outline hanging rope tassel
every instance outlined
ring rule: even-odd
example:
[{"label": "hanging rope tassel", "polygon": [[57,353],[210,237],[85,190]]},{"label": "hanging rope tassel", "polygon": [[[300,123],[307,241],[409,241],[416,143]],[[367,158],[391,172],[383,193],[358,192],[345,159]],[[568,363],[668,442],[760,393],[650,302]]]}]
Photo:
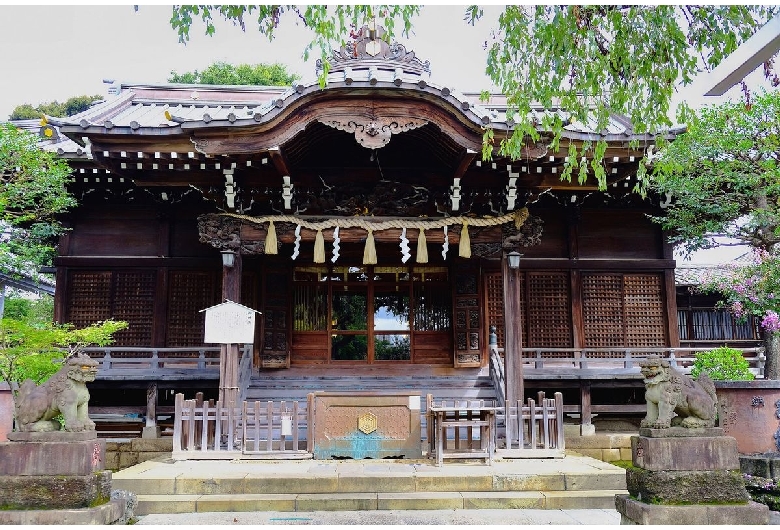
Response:
[{"label": "hanging rope tassel", "polygon": [[459,251],[459,256],[465,258],[470,258],[471,256],[470,240],[468,230],[468,222],[464,221],[462,227],[460,236]]},{"label": "hanging rope tassel", "polygon": [[365,265],[372,265],[377,263],[377,257],[374,239],[373,234],[373,230],[369,229],[368,234],[366,241],[366,245],[364,250],[363,263]]},{"label": "hanging rope tassel", "polygon": [[427,243],[425,233],[423,229],[420,229],[418,239],[417,246],[416,263],[427,263],[428,261]]},{"label": "hanging rope tassel", "polygon": [[325,263],[325,253],[324,238],[321,230],[317,230],[315,239],[314,252],[314,263]]},{"label": "hanging rope tassel", "polygon": [[264,254],[278,254],[277,234],[275,229],[274,222],[270,220],[265,242]]}]

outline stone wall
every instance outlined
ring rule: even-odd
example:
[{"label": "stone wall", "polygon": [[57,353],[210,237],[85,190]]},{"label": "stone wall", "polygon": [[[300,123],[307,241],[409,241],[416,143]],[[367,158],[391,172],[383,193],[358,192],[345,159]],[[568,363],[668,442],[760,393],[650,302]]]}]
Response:
[{"label": "stone wall", "polygon": [[145,461],[160,457],[170,457],[172,450],[172,437],[168,436],[160,438],[137,438],[122,440],[115,440],[107,439],[106,444],[106,461],[105,468],[114,471],[124,469]]},{"label": "stone wall", "polygon": [[566,452],[572,452],[607,462],[628,461],[632,460],[631,449],[631,437],[639,434],[635,432],[624,433],[598,432],[593,435],[583,436],[579,435],[579,426],[572,426],[566,425],[564,429],[565,445]]}]

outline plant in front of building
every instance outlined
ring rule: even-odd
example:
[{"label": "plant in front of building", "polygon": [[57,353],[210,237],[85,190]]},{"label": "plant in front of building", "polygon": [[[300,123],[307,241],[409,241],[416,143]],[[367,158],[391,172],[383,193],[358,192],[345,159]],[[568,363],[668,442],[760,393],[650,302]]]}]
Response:
[{"label": "plant in front of building", "polygon": [[703,352],[697,354],[691,370],[691,377],[697,379],[702,373],[706,373],[712,380],[753,380],[755,376],[750,370],[748,361],[743,356],[740,350],[723,346],[719,348]]},{"label": "plant in front of building", "polygon": [[780,368],[778,364],[780,356],[780,257],[761,249],[754,249],[751,262],[744,264],[731,264],[711,273],[704,278],[699,288],[702,292],[709,293],[718,292],[722,297],[721,306],[728,308],[737,318],[757,317],[764,334],[766,362],[765,379],[780,379]]},{"label": "plant in front of building", "polygon": [[127,322],[110,320],[99,322],[83,328],[75,328],[71,325],[43,324],[5,317],[0,323],[0,378],[11,387],[15,399],[19,384],[29,378],[38,385],[44,382],[62,366],[63,358],[79,354],[85,348],[91,346],[106,346],[112,343],[116,332],[127,328]]}]

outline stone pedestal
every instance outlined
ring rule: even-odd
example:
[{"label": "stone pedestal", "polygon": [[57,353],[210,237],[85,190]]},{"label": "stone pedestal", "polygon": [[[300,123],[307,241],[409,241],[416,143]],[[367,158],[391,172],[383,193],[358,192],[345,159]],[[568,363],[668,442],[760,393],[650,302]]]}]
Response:
[{"label": "stone pedestal", "polygon": [[9,441],[0,444],[0,524],[109,524],[126,517],[127,507],[135,502],[133,495],[126,492],[121,492],[112,496],[111,485],[111,471],[105,470],[105,441],[97,438],[95,431],[87,432],[13,432],[8,434]]},{"label": "stone pedestal", "polygon": [[632,467],[627,470],[627,486],[630,496],[616,496],[616,508],[621,514],[621,524],[768,524],[769,511],[767,506],[750,501],[740,471],[736,439],[724,435],[721,428],[687,429],[679,426],[666,429],[640,429],[640,435],[632,437]]}]

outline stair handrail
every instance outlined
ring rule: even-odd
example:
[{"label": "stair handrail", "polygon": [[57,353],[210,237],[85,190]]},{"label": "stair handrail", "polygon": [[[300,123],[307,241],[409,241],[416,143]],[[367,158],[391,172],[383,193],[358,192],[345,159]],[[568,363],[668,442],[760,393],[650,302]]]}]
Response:
[{"label": "stair handrail", "polygon": [[238,404],[246,400],[246,393],[250,383],[253,369],[253,344],[244,344],[242,348],[242,355],[239,364],[239,374],[238,388],[239,392],[238,399]]},{"label": "stair handrail", "polygon": [[490,355],[489,369],[491,380],[496,391],[497,403],[502,409],[505,405],[505,385],[504,362],[497,344],[496,325],[490,325],[489,345]]}]

